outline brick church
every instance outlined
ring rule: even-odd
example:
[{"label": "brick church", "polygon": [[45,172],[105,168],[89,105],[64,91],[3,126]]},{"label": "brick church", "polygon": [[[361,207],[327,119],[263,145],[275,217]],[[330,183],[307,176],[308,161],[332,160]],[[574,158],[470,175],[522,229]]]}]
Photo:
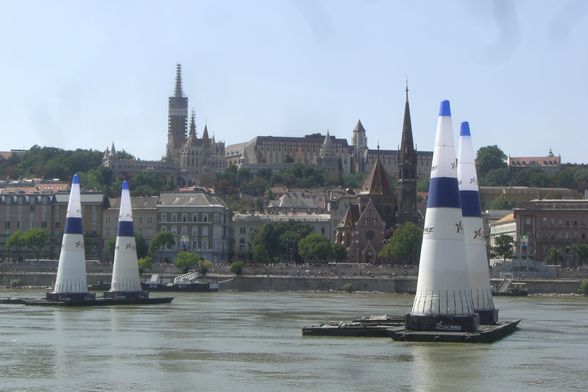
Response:
[{"label": "brick church", "polygon": [[375,261],[383,247],[385,239],[390,237],[396,225],[409,221],[415,223],[419,221],[416,186],[417,178],[417,155],[413,141],[408,96],[408,88],[406,88],[406,97],[401,146],[398,156],[398,196],[391,185],[385,168],[378,154],[357,197],[356,203],[350,205],[336,230],[335,241],[345,247],[350,261],[364,263],[370,263]]}]

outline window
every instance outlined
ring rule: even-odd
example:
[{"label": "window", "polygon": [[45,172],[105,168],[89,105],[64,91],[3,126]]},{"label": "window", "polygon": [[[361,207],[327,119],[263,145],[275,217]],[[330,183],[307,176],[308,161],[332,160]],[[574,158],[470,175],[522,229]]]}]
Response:
[{"label": "window", "polygon": [[167,227],[166,226],[162,226],[161,229],[162,232],[166,232],[167,231]]},{"label": "window", "polygon": [[47,223],[48,222],[44,221],[42,222],[41,223],[41,227],[43,228],[47,228]]},{"label": "window", "polygon": [[198,232],[198,227],[196,226],[192,226],[191,233],[192,231],[192,236],[197,236]]},{"label": "window", "polygon": [[183,213],[182,216],[182,222],[187,222],[188,220],[188,215],[185,213]]},{"label": "window", "polygon": [[173,225],[172,224],[170,232],[171,231],[175,236],[177,233],[177,226]]},{"label": "window", "polygon": [[55,228],[58,229],[60,228],[60,222],[55,222]]},{"label": "window", "polygon": [[188,230],[187,226],[182,226],[181,229],[181,233],[182,235],[186,235],[188,234]]},{"label": "window", "polygon": [[146,217],[146,221],[148,224],[153,223],[152,217],[150,216],[148,217]]},{"label": "window", "polygon": [[209,230],[208,226],[202,226],[201,232],[202,234],[202,236],[208,236],[209,232]]},{"label": "window", "polygon": [[10,229],[11,222],[9,221],[5,221],[5,229]]},{"label": "window", "polygon": [[246,228],[244,227],[240,227],[239,230],[240,234],[245,234],[246,232]]},{"label": "window", "polygon": [[177,215],[176,213],[172,213],[171,216],[171,221],[173,222],[177,222]]},{"label": "window", "polygon": [[203,214],[202,218],[203,222],[208,222],[208,214],[206,213],[204,214]]},{"label": "window", "polygon": [[198,215],[197,213],[193,213],[192,216],[192,220],[193,222],[197,222],[198,220]]},{"label": "window", "polygon": [[160,221],[163,222],[167,222],[167,215],[166,213],[162,213],[160,217]]}]

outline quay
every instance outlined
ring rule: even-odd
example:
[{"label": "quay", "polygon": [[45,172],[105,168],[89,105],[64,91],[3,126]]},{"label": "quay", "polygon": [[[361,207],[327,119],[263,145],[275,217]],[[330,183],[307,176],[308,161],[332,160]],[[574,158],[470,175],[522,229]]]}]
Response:
[{"label": "quay", "polygon": [[160,297],[158,298],[100,298],[92,300],[50,300],[35,298],[0,298],[0,303],[5,304],[20,304],[30,306],[42,306],[65,307],[85,307],[108,306],[133,305],[150,305],[171,303],[174,298],[172,297]]}]

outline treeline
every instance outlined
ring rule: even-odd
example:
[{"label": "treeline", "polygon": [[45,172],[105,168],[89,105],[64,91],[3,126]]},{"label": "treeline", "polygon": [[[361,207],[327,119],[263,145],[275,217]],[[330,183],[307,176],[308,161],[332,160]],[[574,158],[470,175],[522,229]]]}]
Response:
[{"label": "treeline", "polygon": [[588,188],[588,166],[580,165],[565,164],[555,171],[551,172],[547,172],[538,165],[524,168],[512,168],[507,165],[507,156],[497,145],[480,148],[477,153],[476,162],[478,173],[479,184],[487,186],[516,186],[569,188],[581,192]]},{"label": "treeline", "polygon": [[[11,158],[0,160],[0,178],[9,179],[30,178],[59,179],[68,182],[74,173],[80,173],[83,189],[103,192],[110,196],[117,196],[120,191],[120,182],[125,179],[130,181],[132,195],[157,195],[161,192],[176,189],[177,184],[171,179],[155,173],[140,173],[128,178],[116,178],[111,170],[102,166],[103,153],[96,150],[78,149],[71,151],[50,147],[35,146],[21,154],[13,154]],[[223,172],[201,176],[202,185],[213,188],[235,210],[261,209],[265,200],[274,198],[270,190],[272,186],[284,186],[290,188],[309,188],[339,186],[346,188],[357,188],[361,186],[366,173],[358,173],[347,176],[331,176],[317,166],[298,164],[293,164],[288,168],[281,170],[271,170],[267,169],[253,170],[231,166]],[[581,165],[562,165],[557,171],[547,172],[538,166],[512,169],[507,166],[507,156],[497,145],[483,147],[478,150],[476,160],[479,184],[489,186],[519,186],[571,188],[581,192],[588,188],[588,167]],[[418,180],[418,189],[425,192],[428,188],[428,177]],[[120,158],[135,159],[132,155],[122,151],[117,153]],[[395,182],[395,175],[389,175],[390,181]]]},{"label": "treeline", "polygon": [[[54,179],[65,181],[70,181],[74,173],[80,173],[82,190],[102,192],[110,196],[115,197],[120,194],[120,188],[122,180],[129,180],[133,196],[150,195],[157,195],[161,192],[175,189],[176,185],[173,180],[155,173],[139,173],[129,178],[115,177],[111,169],[102,166],[103,151],[78,149],[72,151],[49,147],[40,147],[35,145],[29,150],[21,154],[14,154],[8,159],[0,160],[0,178],[9,179],[31,178]],[[134,159],[134,156],[124,151],[117,152],[118,158]]]}]

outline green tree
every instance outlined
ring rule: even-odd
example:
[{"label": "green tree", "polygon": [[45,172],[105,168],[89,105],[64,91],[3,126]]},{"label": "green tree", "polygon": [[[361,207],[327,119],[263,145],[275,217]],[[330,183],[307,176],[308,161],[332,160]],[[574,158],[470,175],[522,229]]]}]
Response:
[{"label": "green tree", "polygon": [[194,268],[198,266],[203,259],[200,255],[192,252],[183,251],[176,254],[174,259],[174,263],[175,267],[185,273]]},{"label": "green tree", "polygon": [[563,259],[563,257],[558,249],[554,247],[551,247],[548,251],[545,257],[545,260],[547,264],[555,265],[560,263]]},{"label": "green tree", "polygon": [[581,265],[588,261],[588,243],[574,243],[571,248],[571,250],[576,257],[577,262],[580,266]]},{"label": "green tree", "polygon": [[153,258],[149,256],[144,256],[146,257],[142,257],[137,260],[138,264],[139,270],[142,273],[151,270],[153,263]]},{"label": "green tree", "polygon": [[22,239],[26,245],[31,251],[36,258],[37,262],[43,250],[48,243],[49,239],[49,232],[47,229],[37,228],[31,228],[22,233]]},{"label": "green tree", "polygon": [[230,268],[231,273],[232,273],[238,276],[241,275],[244,271],[245,263],[242,261],[240,261],[236,260],[231,263]]},{"label": "green tree", "polygon": [[417,181],[417,191],[420,192],[428,192],[430,179],[428,177],[426,178],[419,178]]},{"label": "green tree", "polygon": [[250,240],[253,259],[254,261],[268,263],[273,262],[279,253],[279,238],[280,234],[273,223],[267,223],[254,230]]},{"label": "green tree", "polygon": [[206,276],[206,275],[211,268],[213,267],[213,263],[211,261],[204,259],[200,261],[199,266],[199,272],[201,276]]},{"label": "green tree", "polygon": [[484,178],[480,177],[480,184],[488,186],[499,186],[508,185],[510,181],[511,177],[510,170],[508,167],[498,168],[489,170]]},{"label": "green tree", "polygon": [[328,261],[331,257],[331,244],[328,238],[320,233],[314,232],[300,240],[298,246],[300,255],[307,261]]},{"label": "green tree", "polygon": [[504,197],[504,195],[501,195],[495,198],[496,199],[491,200],[487,207],[488,209],[503,210],[509,210],[513,208],[513,203],[509,200]]},{"label": "green tree", "polygon": [[169,249],[175,245],[175,240],[173,234],[170,232],[165,231],[163,232],[158,232],[154,237],[151,242],[150,247],[150,254],[153,255],[159,251],[160,253],[160,262],[162,261],[163,255],[163,249]]},{"label": "green tree", "polygon": [[495,238],[495,246],[491,249],[496,255],[504,260],[513,256],[513,247],[514,241],[512,236],[508,235],[500,235]]},{"label": "green tree", "polygon": [[19,229],[10,234],[6,240],[5,245],[7,249],[12,249],[13,247],[16,251],[16,255],[17,261],[22,261],[22,249],[26,244],[23,234]]},{"label": "green tree", "polygon": [[395,229],[389,241],[384,246],[382,250],[379,254],[380,257],[388,258],[389,257],[398,263],[418,264],[422,242],[422,228],[411,222],[406,222]]},{"label": "green tree", "polygon": [[588,280],[583,280],[585,281],[582,281],[578,289],[578,293],[586,295],[588,295]]},{"label": "green tree", "polygon": [[478,178],[484,178],[490,170],[495,169],[504,168],[508,166],[506,162],[507,156],[497,145],[488,146],[482,147],[478,150],[477,154],[476,159]]},{"label": "green tree", "polygon": [[347,251],[345,247],[341,244],[337,243],[332,243],[331,246],[331,253],[333,261],[338,262],[342,262],[346,260],[347,256]]}]

